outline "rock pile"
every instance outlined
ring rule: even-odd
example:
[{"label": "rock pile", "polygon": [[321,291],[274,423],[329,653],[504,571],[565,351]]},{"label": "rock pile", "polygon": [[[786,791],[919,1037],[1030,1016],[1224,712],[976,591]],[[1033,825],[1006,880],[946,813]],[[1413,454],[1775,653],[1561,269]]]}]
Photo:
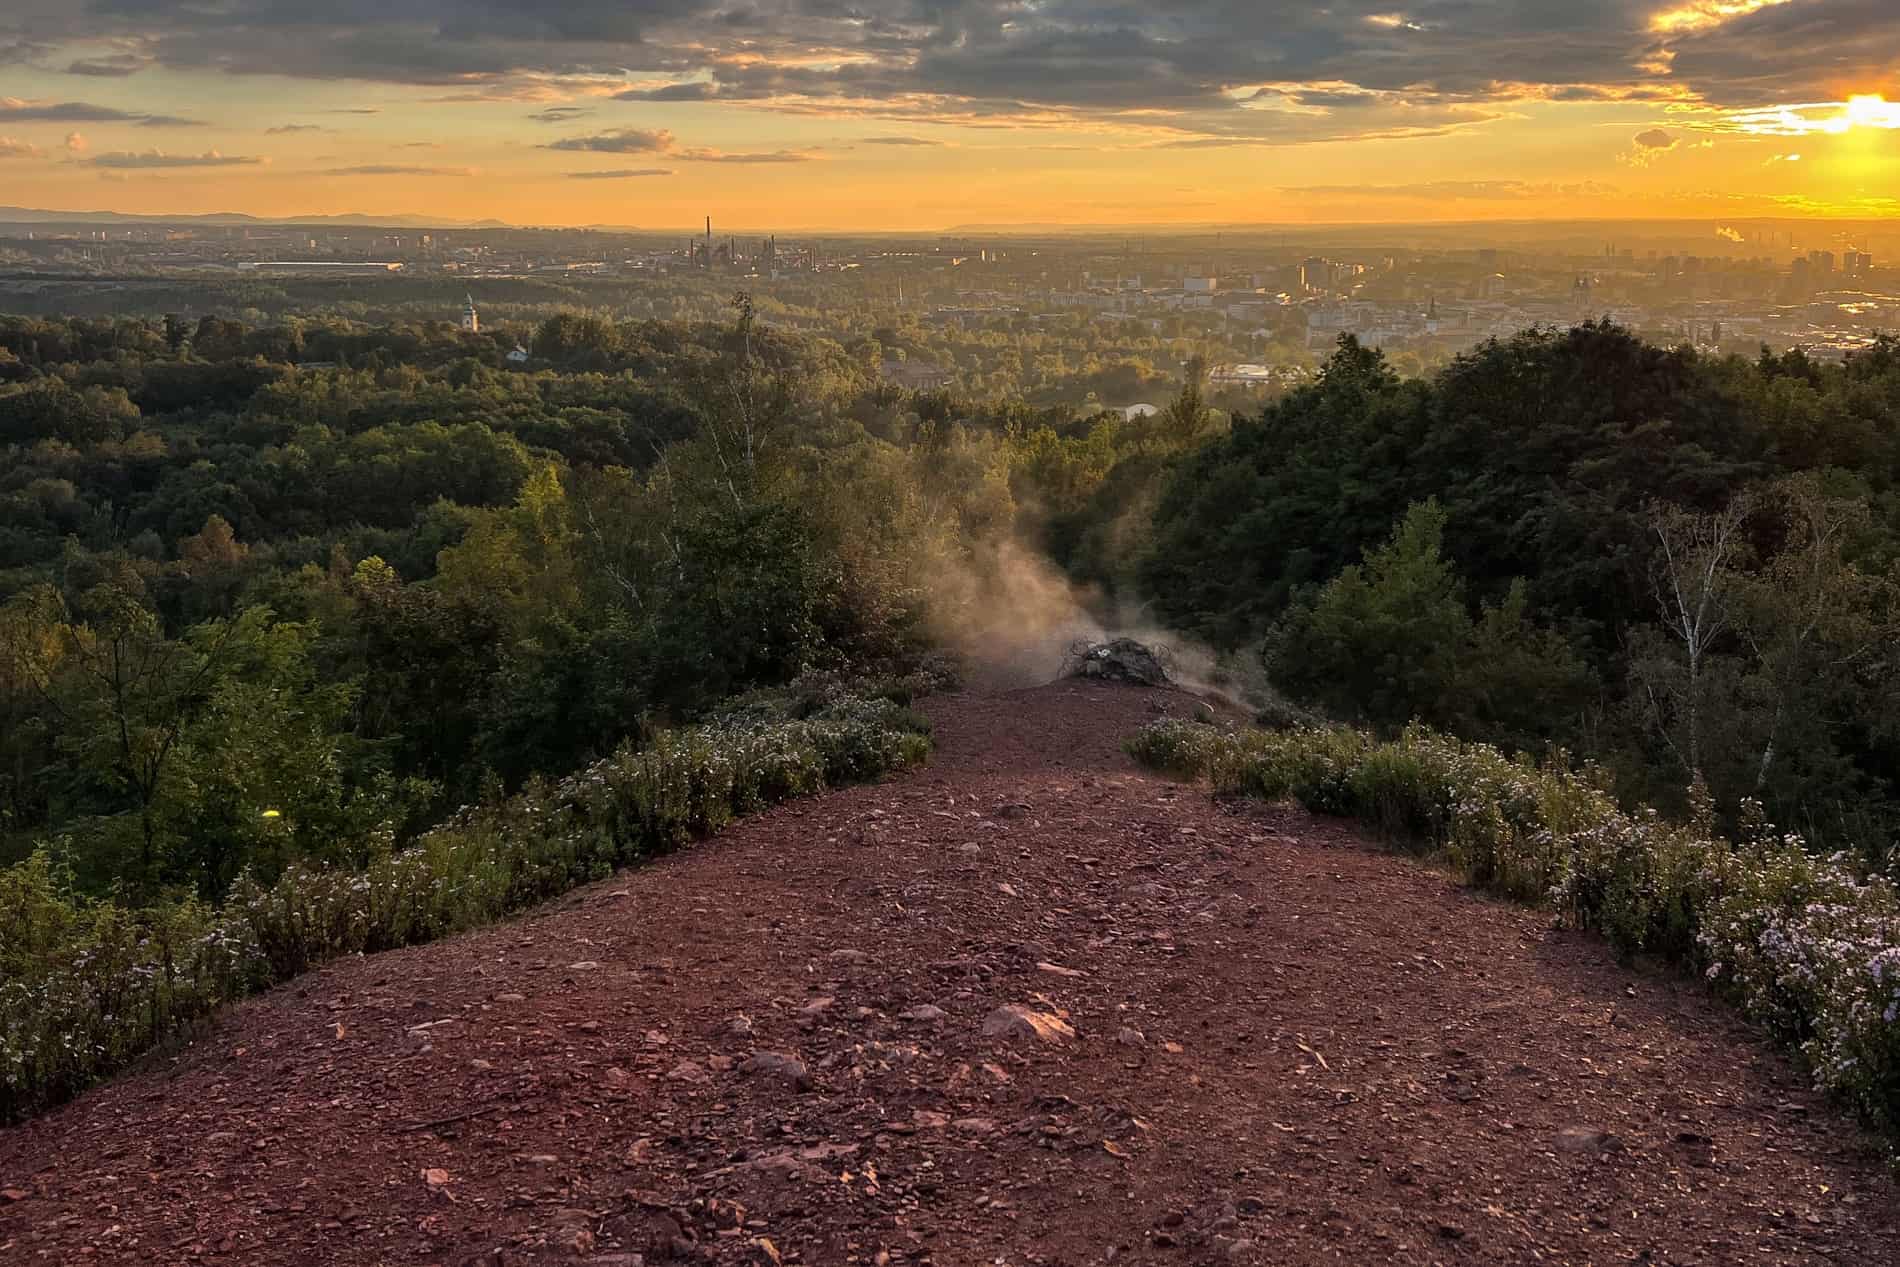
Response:
[{"label": "rock pile", "polygon": [[1154,687],[1167,686],[1171,681],[1166,667],[1165,652],[1148,646],[1132,638],[1118,637],[1105,642],[1080,641],[1072,645],[1064,660],[1061,677],[1094,679]]}]

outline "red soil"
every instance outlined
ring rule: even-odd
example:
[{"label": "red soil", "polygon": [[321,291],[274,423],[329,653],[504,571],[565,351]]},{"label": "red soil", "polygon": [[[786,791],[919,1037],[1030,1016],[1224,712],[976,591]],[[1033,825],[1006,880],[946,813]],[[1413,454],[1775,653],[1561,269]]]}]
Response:
[{"label": "red soil", "polygon": [[[940,749],[932,765],[901,780],[779,808],[684,853],[586,890],[521,921],[418,949],[341,963],[237,1008],[186,1051],[0,1137],[0,1264],[479,1264],[720,1262],[831,1264],[1900,1263],[1900,1202],[1865,1140],[1696,984],[1619,968],[1597,940],[1551,930],[1547,917],[1468,895],[1439,873],[1366,846],[1351,829],[1281,808],[1231,807],[1134,770],[1116,740],[1182,697],[1120,688],[1069,686],[933,700]],[[1050,1037],[985,1037],[985,1020],[1005,1004],[1029,1008]]]}]

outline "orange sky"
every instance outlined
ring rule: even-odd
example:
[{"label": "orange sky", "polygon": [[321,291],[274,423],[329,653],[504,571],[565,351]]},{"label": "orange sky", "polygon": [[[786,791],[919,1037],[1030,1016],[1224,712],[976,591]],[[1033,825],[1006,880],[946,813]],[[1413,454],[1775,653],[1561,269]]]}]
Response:
[{"label": "orange sky", "polygon": [[1430,0],[1412,6],[1182,0],[1167,6],[1075,0],[871,0],[850,11],[815,0],[765,0],[746,8],[688,0],[554,0],[514,12],[491,0],[348,1],[321,11],[282,0],[205,0],[201,6],[11,0],[0,20],[0,205],[135,212],[407,213],[528,223],[686,227],[708,213],[724,224],[842,229],[933,229],[966,222],[1158,223],[1790,215],[1900,216],[1900,16],[1888,0],[1672,0],[1668,3]]}]

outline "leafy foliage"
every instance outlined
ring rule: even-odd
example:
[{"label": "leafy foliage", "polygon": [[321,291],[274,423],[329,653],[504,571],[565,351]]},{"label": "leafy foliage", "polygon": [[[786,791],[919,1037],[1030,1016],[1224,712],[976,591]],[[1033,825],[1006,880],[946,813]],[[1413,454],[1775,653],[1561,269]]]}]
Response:
[{"label": "leafy foliage", "polygon": [[1225,649],[1261,647],[1272,679],[1296,701],[1390,734],[1414,719],[1510,747],[1588,750],[1613,774],[1620,798],[1686,815],[1694,785],[1727,807],[1755,797],[1810,839],[1887,857],[1900,824],[1900,738],[1891,725],[1900,614],[1900,431],[1900,363],[1889,340],[1836,366],[1771,356],[1754,363],[1650,346],[1606,322],[1488,342],[1426,379],[1401,380],[1378,354],[1347,337],[1316,379],[1178,461],[1162,482],[1135,574],[1164,619]]},{"label": "leafy foliage", "polygon": [[361,841],[366,860],[359,868],[295,861],[270,882],[244,873],[220,905],[185,896],[134,907],[82,896],[49,851],[0,872],[0,1120],[69,1096],[151,1048],[181,1035],[221,1004],[340,956],[421,943],[499,918],[708,833],[738,815],[840,784],[872,779],[922,760],[930,744],[919,718],[895,703],[832,692],[823,706],[797,720],[738,720],[662,733],[644,748],[627,747],[556,782],[537,781],[506,801],[467,807],[403,848],[386,834]]}]

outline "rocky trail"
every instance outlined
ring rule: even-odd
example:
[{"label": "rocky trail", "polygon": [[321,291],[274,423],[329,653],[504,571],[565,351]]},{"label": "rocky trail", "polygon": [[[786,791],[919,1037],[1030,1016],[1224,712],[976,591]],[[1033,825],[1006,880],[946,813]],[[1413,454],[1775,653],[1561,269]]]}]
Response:
[{"label": "rocky trail", "polygon": [[1598,941],[1552,930],[1548,917],[1468,895],[1440,873],[1367,846],[1353,830],[1286,809],[1228,805],[1135,770],[1116,743],[1158,710],[1186,711],[1186,697],[1121,686],[1068,684],[934,699],[938,756],[905,779],[778,808],[692,849],[580,892],[528,918],[426,947],[338,964],[233,1009],[199,1042],[24,1126],[0,1132],[0,1264],[231,1264],[941,1264],[1900,1264],[1900,1201],[1864,1138],[1809,1091],[1799,1074],[1692,982],[1620,968]]}]

